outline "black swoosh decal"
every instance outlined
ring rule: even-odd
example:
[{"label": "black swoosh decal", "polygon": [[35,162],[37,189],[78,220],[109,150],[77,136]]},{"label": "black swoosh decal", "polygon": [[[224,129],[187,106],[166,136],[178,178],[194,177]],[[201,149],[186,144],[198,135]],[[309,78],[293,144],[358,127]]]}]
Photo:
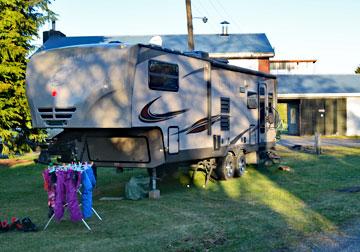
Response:
[{"label": "black swoosh decal", "polygon": [[140,113],[139,118],[142,122],[149,123],[164,121],[172,118],[180,114],[184,113],[190,109],[185,109],[177,111],[169,112],[161,114],[156,114],[151,112],[150,110],[150,106],[157,100],[162,96],[159,96],[159,97],[150,102],[144,106]]},{"label": "black swoosh decal", "polygon": [[245,133],[255,131],[253,130],[258,128],[254,125],[252,126],[251,126],[242,132],[231,141],[230,144],[232,144],[232,145],[236,143]]},{"label": "black swoosh decal", "polygon": [[201,68],[200,68],[191,72],[187,74],[182,77],[183,79],[193,74],[200,73],[198,72],[202,72],[206,69],[203,67]]},{"label": "black swoosh decal", "polygon": [[[208,118],[206,117],[199,120],[189,127],[186,128],[178,132],[181,133],[186,132],[186,134],[189,134],[198,133],[208,129]],[[221,116],[220,115],[216,115],[211,117],[211,124],[213,124],[218,121],[220,121]]]}]

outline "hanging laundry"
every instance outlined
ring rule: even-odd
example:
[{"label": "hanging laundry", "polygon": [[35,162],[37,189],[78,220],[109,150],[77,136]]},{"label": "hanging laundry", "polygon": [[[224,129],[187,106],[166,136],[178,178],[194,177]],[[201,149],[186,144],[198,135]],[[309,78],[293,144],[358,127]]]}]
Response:
[{"label": "hanging laundry", "polygon": [[89,218],[91,217],[93,212],[92,209],[92,191],[96,184],[96,180],[93,171],[93,169],[85,169],[82,174],[82,213],[84,218]]},{"label": "hanging laundry", "polygon": [[80,209],[77,197],[77,191],[79,188],[81,180],[81,173],[71,170],[64,171],[66,170],[60,170],[56,171],[57,182],[56,186],[55,209],[55,219],[59,221],[63,217],[64,213],[64,205],[66,204],[67,208],[70,213],[70,217],[73,222],[82,220],[82,215]]},{"label": "hanging laundry", "polygon": [[[69,211],[71,220],[75,222],[81,220],[84,222],[84,218],[90,218],[94,212],[100,218],[92,206],[92,192],[96,184],[96,179],[93,168],[93,163],[89,164],[85,163],[73,163],[66,165],[60,165],[50,166],[43,172],[44,184],[44,188],[48,193],[48,203],[49,207],[52,211],[49,214],[50,221],[54,216],[57,221],[63,219],[65,208]],[[82,195],[81,201],[82,205],[82,211],[80,208],[77,195],[78,193]],[[82,193],[79,192],[81,187]]]},{"label": "hanging laundry", "polygon": [[55,194],[56,180],[56,176],[54,172],[52,173],[50,173],[49,169],[47,169],[43,171],[44,187],[45,191],[47,191],[48,195],[48,202],[49,214],[48,212],[49,218],[50,218],[54,212],[55,204]]}]

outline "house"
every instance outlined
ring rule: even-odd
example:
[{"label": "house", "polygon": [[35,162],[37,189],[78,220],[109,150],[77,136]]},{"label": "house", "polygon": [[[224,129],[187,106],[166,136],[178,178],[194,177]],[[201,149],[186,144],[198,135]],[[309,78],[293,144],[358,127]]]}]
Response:
[{"label": "house", "polygon": [[284,106],[287,112],[285,118],[281,118],[288,124],[288,133],[292,135],[312,135],[316,132],[326,135],[360,135],[360,75],[277,75],[278,85],[278,104]]}]

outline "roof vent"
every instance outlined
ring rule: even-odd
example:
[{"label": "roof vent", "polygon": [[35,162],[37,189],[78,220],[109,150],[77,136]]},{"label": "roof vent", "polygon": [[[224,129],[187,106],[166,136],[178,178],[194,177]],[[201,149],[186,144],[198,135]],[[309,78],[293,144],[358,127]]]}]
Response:
[{"label": "roof vent", "polygon": [[229,36],[228,31],[228,26],[230,23],[226,21],[222,21],[220,24],[222,25],[222,31],[220,35],[221,36]]}]

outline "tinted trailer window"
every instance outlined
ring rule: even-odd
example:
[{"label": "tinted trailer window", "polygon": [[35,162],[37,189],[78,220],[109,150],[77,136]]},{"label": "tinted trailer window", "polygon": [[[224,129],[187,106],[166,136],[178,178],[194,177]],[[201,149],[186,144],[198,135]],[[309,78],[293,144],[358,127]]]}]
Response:
[{"label": "tinted trailer window", "polygon": [[155,90],[166,91],[177,92],[179,88],[179,69],[177,64],[173,64],[159,61],[151,60],[150,59],[148,67],[149,79],[149,88]]}]

